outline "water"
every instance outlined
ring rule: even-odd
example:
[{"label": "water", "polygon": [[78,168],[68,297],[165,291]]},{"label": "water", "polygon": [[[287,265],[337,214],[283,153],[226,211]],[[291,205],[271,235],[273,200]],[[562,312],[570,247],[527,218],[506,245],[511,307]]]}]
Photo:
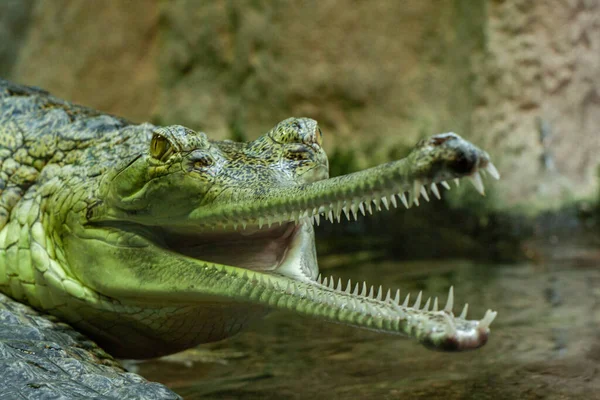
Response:
[{"label": "water", "polygon": [[287,313],[274,313],[241,334],[223,342],[208,345],[169,357],[139,364],[138,371],[147,378],[164,383],[187,399],[337,399],[531,399],[600,398],[600,252],[593,242],[561,243],[553,241],[531,244],[527,251],[532,261],[517,264],[490,265],[462,260],[366,263],[361,266],[325,271],[345,278],[360,279],[412,291],[422,290],[429,295],[438,295],[444,302],[449,284],[455,284],[456,313],[464,300],[470,304],[469,316],[480,318],[488,307],[498,310],[500,314],[493,325],[490,340],[484,348],[468,353],[453,354],[433,352],[404,339],[303,318]]}]

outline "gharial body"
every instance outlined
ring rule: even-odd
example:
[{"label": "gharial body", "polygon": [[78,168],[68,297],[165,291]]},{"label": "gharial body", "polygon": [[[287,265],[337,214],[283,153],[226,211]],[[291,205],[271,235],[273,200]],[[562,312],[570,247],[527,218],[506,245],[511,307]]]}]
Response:
[{"label": "gharial body", "polygon": [[412,304],[400,301],[399,293],[318,277],[313,225],[322,219],[339,220],[343,214],[349,219],[403,202],[409,206],[432,193],[439,197],[438,185],[455,178],[470,177],[479,191],[483,191],[480,170],[498,176],[486,153],[453,133],[441,134],[420,142],[406,158],[347,175],[329,178],[327,157],[321,146],[322,134],[315,121],[307,118],[290,118],[279,123],[268,133],[251,142],[209,141],[205,134],[179,126],[156,127],[150,124],[136,124],[62,101],[43,91],[0,81],[0,291],[15,300],[61,319],[89,337],[114,356],[128,358],[150,358],[175,352],[203,343],[221,339],[240,331],[249,320],[263,316],[269,308],[284,309],[322,319],[411,337],[430,348],[449,351],[474,349],[486,343],[495,313],[489,310],[481,320],[467,320],[466,311],[455,317],[452,291],[443,309],[436,300],[422,304],[421,293]]}]

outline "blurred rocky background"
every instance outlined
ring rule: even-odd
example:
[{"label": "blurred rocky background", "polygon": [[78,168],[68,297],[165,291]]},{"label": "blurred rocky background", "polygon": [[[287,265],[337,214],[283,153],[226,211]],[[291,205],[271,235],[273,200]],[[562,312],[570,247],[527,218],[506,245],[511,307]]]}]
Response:
[{"label": "blurred rocky background", "polygon": [[[490,222],[489,213],[516,210],[528,216],[596,197],[600,142],[600,2],[593,0],[405,0],[401,1],[341,0],[252,0],[178,1],[140,0],[93,2],[80,0],[5,0],[0,3],[0,74],[19,83],[40,86],[60,97],[139,121],[149,121],[159,124],[181,124],[207,132],[213,138],[253,139],[288,116],[309,116],[321,122],[334,175],[402,156],[420,137],[453,130],[489,151],[502,175],[502,181],[487,184],[488,195],[485,199],[474,196],[475,191],[464,185],[446,200],[446,206],[477,209],[476,227]],[[470,223],[460,216],[453,224]]]}]

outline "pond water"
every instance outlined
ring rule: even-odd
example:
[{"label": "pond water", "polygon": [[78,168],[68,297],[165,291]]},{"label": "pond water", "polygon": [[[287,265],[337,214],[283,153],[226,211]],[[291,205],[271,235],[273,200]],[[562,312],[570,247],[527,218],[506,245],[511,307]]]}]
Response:
[{"label": "pond water", "polygon": [[233,338],[162,359],[136,364],[137,371],[149,379],[164,383],[187,399],[395,399],[531,399],[600,398],[600,249],[595,240],[565,243],[555,240],[531,245],[528,249],[532,261],[516,264],[490,265],[479,262],[459,260],[367,263],[349,268],[328,269],[326,273],[401,288],[404,292],[420,290],[444,300],[450,283],[455,287],[455,312],[460,312],[461,302],[469,302],[469,316],[480,318],[488,307],[499,311],[487,346],[476,351],[465,353],[444,353],[434,352],[401,338],[303,318],[287,313],[274,313]]}]

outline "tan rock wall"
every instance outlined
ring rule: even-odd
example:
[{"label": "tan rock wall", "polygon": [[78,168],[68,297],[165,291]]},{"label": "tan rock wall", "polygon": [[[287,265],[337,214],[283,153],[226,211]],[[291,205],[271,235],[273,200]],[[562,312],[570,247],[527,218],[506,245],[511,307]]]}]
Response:
[{"label": "tan rock wall", "polygon": [[35,1],[25,40],[14,64],[10,78],[19,82],[39,86],[69,100],[138,120],[145,120],[150,117],[157,101],[158,91],[158,73],[156,68],[157,50],[158,6],[152,1],[107,1],[58,0],[54,1]]},{"label": "tan rock wall", "polygon": [[549,206],[595,192],[595,172],[599,160],[600,8],[597,0],[407,0],[399,1],[337,0],[249,0],[200,2],[192,0],[165,1],[141,0],[99,2],[64,0],[23,2],[22,7],[0,3],[0,42],[9,40],[12,46],[0,46],[0,71],[13,80],[46,88],[62,97],[139,121],[148,120],[163,124],[182,124],[205,131],[213,137],[254,138],[288,115],[309,116],[319,120],[326,134],[327,151],[355,149],[358,165],[370,165],[399,155],[420,137],[452,129],[489,150],[504,176],[490,196],[499,207],[521,204]]},{"label": "tan rock wall", "polygon": [[510,204],[525,200],[532,201],[541,206],[550,206],[595,192],[600,145],[600,2],[593,0],[491,1],[488,6],[485,52],[478,56],[475,69],[477,78],[474,89],[478,100],[473,111],[472,134],[480,138],[480,143],[502,158],[498,167],[504,172],[503,198]]}]

